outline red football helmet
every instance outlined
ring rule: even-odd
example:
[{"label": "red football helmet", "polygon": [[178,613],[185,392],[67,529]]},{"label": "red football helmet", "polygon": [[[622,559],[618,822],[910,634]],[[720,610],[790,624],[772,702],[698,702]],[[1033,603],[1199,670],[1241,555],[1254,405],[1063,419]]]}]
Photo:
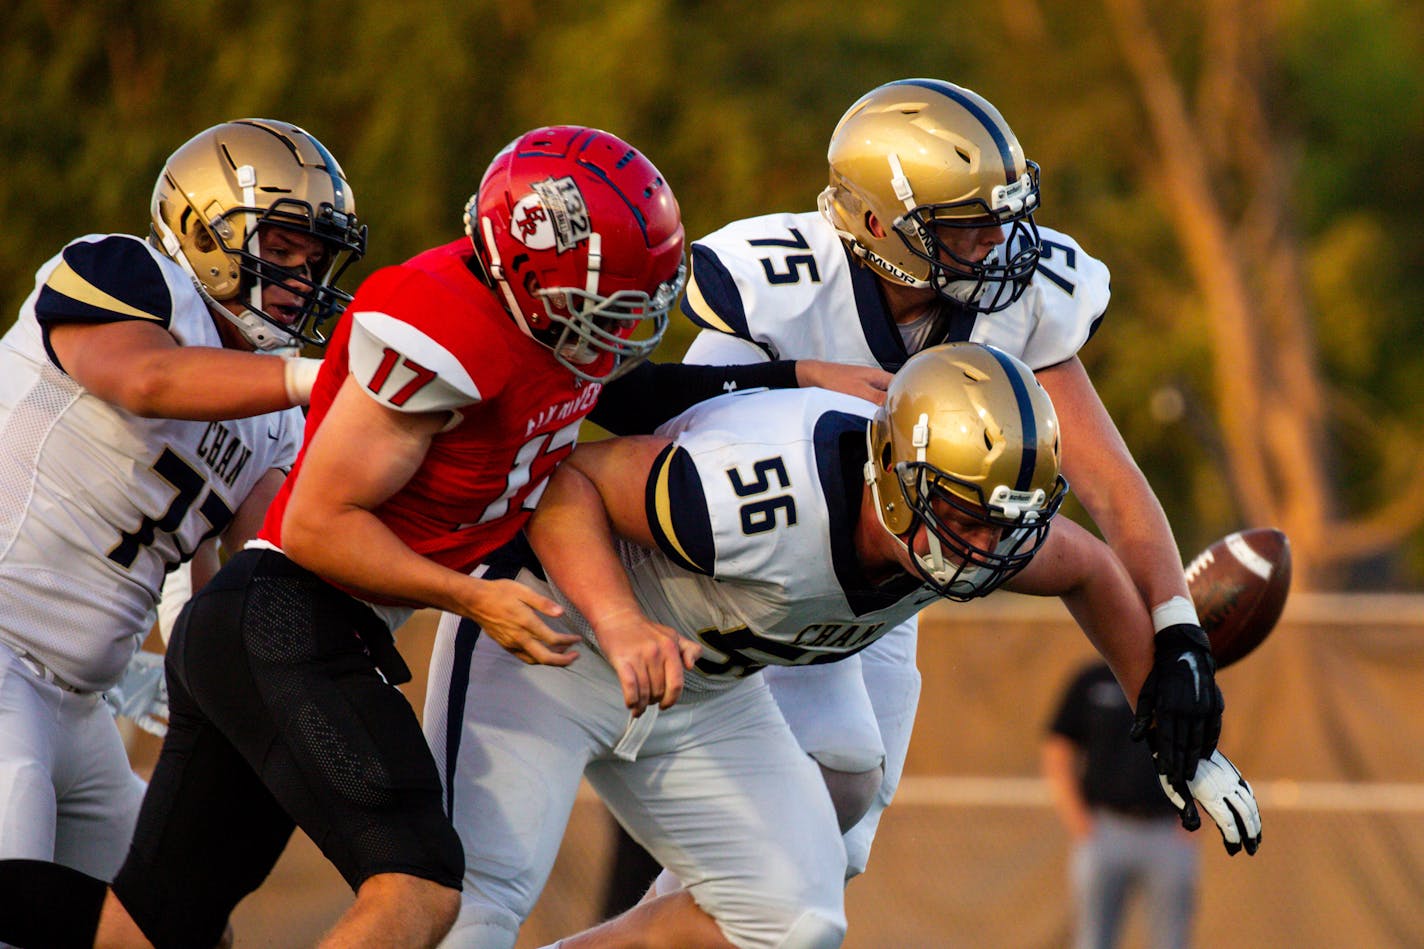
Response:
[{"label": "red football helmet", "polygon": [[660,341],[671,309],[685,282],[684,237],[677,200],[659,171],[641,153],[611,133],[575,125],[535,129],[519,137],[495,157],[466,208],[465,224],[480,261],[517,324],[534,339],[551,348],[557,361],[576,375],[593,383],[610,381],[648,356]]}]

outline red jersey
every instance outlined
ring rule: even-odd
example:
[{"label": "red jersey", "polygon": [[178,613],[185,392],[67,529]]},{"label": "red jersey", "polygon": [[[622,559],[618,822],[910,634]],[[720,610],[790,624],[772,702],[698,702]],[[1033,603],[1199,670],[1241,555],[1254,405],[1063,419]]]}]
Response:
[{"label": "red jersey", "polygon": [[378,270],[362,284],[332,337],[312,394],[302,454],[269,510],[260,537],[280,548],[282,519],[307,446],[348,374],[353,375],[367,394],[389,408],[411,412],[441,409],[456,413],[453,426],[435,436],[424,461],[410,481],[374,512],[407,546],[445,566],[465,573],[517,534],[527,520],[554,469],[573,449],[581,420],[595,405],[601,385],[583,383],[556,363],[550,350],[523,334],[492,292],[468,268],[469,242],[461,240],[422,253],[403,264]]}]

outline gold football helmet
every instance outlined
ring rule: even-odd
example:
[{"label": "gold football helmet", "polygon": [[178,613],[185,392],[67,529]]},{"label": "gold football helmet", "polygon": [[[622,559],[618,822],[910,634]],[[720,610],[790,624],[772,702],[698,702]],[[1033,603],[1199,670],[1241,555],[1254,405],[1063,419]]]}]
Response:
[{"label": "gold football helmet", "polygon": [[[943,596],[960,600],[986,595],[1022,569],[1041,545],[1069,487],[1061,474],[1058,420],[1051,401],[1026,365],[1003,351],[973,342],[935,346],[913,355],[894,376],[885,401],[868,426],[869,456],[865,472],[882,525],[911,549],[911,559],[923,580]],[[915,535],[922,524],[926,528],[928,554],[913,553]],[[995,538],[987,545],[971,539],[970,534]]]},{"label": "gold football helmet", "polygon": [[[365,252],[366,227],[357,221],[351,189],[335,157],[312,135],[289,123],[262,119],[244,119],[213,126],[192,138],[171,155],[156,183],[151,202],[151,220],[155,244],[189,273],[214,312],[232,321],[256,348],[263,350],[324,343],[323,325],[341,312],[352,297],[334,285],[344,270]],[[317,271],[283,268],[262,259],[260,243],[264,227],[279,227],[319,237],[329,251]],[[262,309],[263,281],[280,282],[305,301],[294,320],[282,320]],[[242,311],[236,315],[219,303],[242,301]]]},{"label": "gold football helmet", "polygon": [[[830,182],[817,201],[822,214],[858,254],[888,280],[918,288],[932,287],[949,300],[983,313],[1003,310],[1022,295],[1035,271],[1040,252],[1039,235],[1032,216],[1039,203],[1039,166],[1026,160],[1016,136],[993,105],[974,92],[942,80],[906,79],[879,86],[854,103],[837,124],[829,145]],[[1010,226],[1004,242],[978,262],[955,252],[943,238],[944,228],[976,228]],[[871,228],[872,214],[881,233]]]}]

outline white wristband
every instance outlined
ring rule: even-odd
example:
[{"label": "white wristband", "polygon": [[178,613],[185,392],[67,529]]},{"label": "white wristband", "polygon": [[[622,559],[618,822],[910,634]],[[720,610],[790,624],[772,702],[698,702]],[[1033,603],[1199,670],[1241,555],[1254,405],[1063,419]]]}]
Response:
[{"label": "white wristband", "polygon": [[1159,632],[1170,626],[1184,624],[1200,626],[1199,618],[1193,602],[1184,597],[1177,595],[1154,607],[1151,612],[1151,616],[1155,632]]},{"label": "white wristband", "polygon": [[322,363],[321,358],[289,357],[285,359],[284,374],[284,381],[287,398],[293,406],[304,406],[309,404],[311,393]]}]

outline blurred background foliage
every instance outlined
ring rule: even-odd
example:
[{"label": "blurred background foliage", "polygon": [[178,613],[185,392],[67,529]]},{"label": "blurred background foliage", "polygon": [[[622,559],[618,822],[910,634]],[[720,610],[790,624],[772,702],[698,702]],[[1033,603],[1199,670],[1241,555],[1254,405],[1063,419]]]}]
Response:
[{"label": "blurred background foliage", "polygon": [[[643,148],[675,185],[691,237],[736,218],[776,210],[810,210],[825,178],[825,143],[840,113],[864,91],[891,79],[924,74],[965,84],[996,102],[1044,173],[1041,224],[1071,233],[1114,271],[1114,304],[1083,357],[1126,439],[1163,498],[1186,556],[1233,528],[1274,523],[1292,535],[1301,585],[1337,589],[1424,588],[1424,224],[1424,5],[1390,0],[1018,0],[957,10],[943,3],[504,0],[314,3],[214,0],[79,3],[17,0],[0,41],[0,287],[8,326],[40,263],[80,233],[146,230],[148,193],[165,157],[191,134],[225,119],[254,115],[292,120],[314,132],[342,160],[373,238],[357,277],[460,234],[462,206],[494,151],[526,128],[563,121],[608,128]],[[658,358],[675,359],[691,336],[680,320]]]}]

